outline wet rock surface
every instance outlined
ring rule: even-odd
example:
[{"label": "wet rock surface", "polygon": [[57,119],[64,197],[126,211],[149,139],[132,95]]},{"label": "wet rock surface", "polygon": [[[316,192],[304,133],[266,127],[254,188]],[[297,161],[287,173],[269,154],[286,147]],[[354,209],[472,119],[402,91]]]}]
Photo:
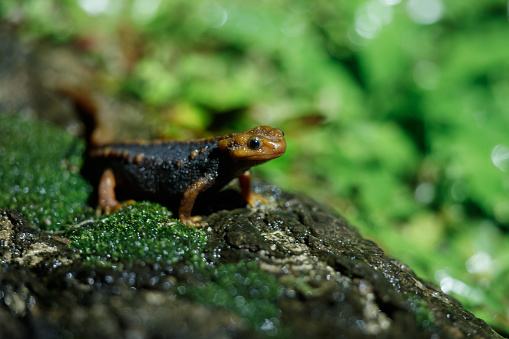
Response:
[{"label": "wet rock surface", "polygon": [[494,338],[499,337],[481,320],[476,318],[453,299],[430,284],[417,278],[411,270],[400,262],[386,256],[373,242],[365,240],[346,221],[327,209],[304,197],[281,192],[275,186],[259,185],[263,195],[277,197],[270,208],[223,210],[208,216],[206,260],[216,266],[253,260],[261,270],[276,278],[282,292],[275,302],[280,311],[278,331],[255,332],[244,319],[228,309],[199,303],[182,297],[178,286],[184,283],[189,286],[209,283],[203,274],[184,264],[163,265],[144,262],[127,263],[120,266],[91,268],[83,265],[77,252],[69,249],[65,240],[51,237],[33,228],[15,211],[1,211],[0,223],[2,263],[0,274],[1,287],[0,328],[2,337],[22,338],[31,337],[58,337],[70,334],[76,337],[126,337],[134,335],[140,337],[256,337],[270,335],[282,337],[331,337],[432,338],[436,337],[461,338]]}]

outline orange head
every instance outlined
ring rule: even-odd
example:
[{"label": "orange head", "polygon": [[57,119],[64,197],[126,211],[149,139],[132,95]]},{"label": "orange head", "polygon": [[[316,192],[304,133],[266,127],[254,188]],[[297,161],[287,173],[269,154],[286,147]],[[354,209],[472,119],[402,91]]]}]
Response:
[{"label": "orange head", "polygon": [[283,132],[279,129],[266,126],[260,126],[244,132],[231,134],[226,138],[218,142],[219,149],[230,154],[231,158],[235,161],[247,162],[257,164],[279,157],[286,151],[286,143]]}]

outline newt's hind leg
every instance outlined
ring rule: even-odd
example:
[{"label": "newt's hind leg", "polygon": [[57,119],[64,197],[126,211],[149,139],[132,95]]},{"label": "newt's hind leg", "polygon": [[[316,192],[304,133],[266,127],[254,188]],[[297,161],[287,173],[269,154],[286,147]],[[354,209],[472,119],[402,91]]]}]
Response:
[{"label": "newt's hind leg", "polygon": [[246,202],[253,208],[257,202],[261,202],[265,204],[268,203],[268,200],[256,193],[251,190],[251,172],[248,170],[238,176],[240,189],[241,189],[241,193]]},{"label": "newt's hind leg", "polygon": [[98,206],[103,213],[108,214],[117,210],[127,205],[134,203],[134,200],[130,200],[126,202],[120,203],[116,198],[115,189],[116,183],[113,171],[110,169],[106,169],[103,173],[100,180],[98,187]]}]

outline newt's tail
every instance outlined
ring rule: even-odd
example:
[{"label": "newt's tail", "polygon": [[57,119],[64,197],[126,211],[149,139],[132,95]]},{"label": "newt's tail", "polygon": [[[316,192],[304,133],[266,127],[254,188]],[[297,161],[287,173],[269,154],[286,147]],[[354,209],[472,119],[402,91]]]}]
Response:
[{"label": "newt's tail", "polygon": [[97,103],[89,91],[76,88],[59,88],[59,93],[70,100],[83,123],[85,128],[85,137],[87,144],[87,148],[94,147],[106,142],[102,136],[109,133],[103,133],[98,116],[99,110]]}]

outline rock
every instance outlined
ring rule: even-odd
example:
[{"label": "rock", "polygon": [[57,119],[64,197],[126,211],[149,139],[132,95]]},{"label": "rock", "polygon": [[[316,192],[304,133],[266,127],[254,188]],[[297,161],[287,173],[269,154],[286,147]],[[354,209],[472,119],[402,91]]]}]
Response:
[{"label": "rock", "polygon": [[[224,262],[239,260],[246,257],[256,260],[262,269],[275,275],[285,288],[285,297],[279,303],[282,313],[282,321],[291,327],[294,334],[301,334],[305,337],[344,334],[347,338],[372,336],[393,338],[398,337],[431,337],[436,334],[453,338],[474,337],[499,337],[485,323],[467,311],[455,300],[442,292],[435,286],[416,277],[412,270],[399,261],[386,256],[376,244],[361,237],[357,230],[327,208],[316,203],[305,197],[282,192],[278,199],[279,208],[271,211],[246,212],[236,216],[223,217],[224,212],[211,216],[208,220],[215,235],[216,249]],[[242,222],[246,223],[247,235],[239,236],[238,227],[229,227]],[[264,191],[278,190],[272,186],[263,186]],[[221,227],[216,227],[223,224],[221,219],[228,219],[228,225]],[[262,234],[263,241],[251,234]],[[245,240],[232,243],[231,238]],[[251,243],[246,243],[245,239],[252,239]],[[218,238],[227,240],[222,243]]]},{"label": "rock", "polygon": [[21,266],[33,269],[38,269],[41,267],[56,267],[70,265],[74,259],[79,258],[79,254],[68,247],[69,240],[45,234],[40,232],[26,221],[21,214],[14,210],[8,210],[4,211],[0,210],[0,238],[1,244],[0,249],[0,253],[2,260],[2,264],[18,264]]},{"label": "rock", "polygon": [[261,194],[274,200],[272,208],[222,210],[206,217],[209,225],[205,231],[208,239],[204,255],[210,266],[220,268],[247,262],[256,263],[254,268],[235,274],[240,281],[248,276],[249,270],[259,269],[276,282],[280,291],[276,298],[268,299],[277,311],[276,315],[255,324],[249,322],[249,317],[229,306],[228,298],[239,299],[238,286],[232,289],[232,282],[216,292],[213,298],[225,298],[221,304],[188,297],[185,292],[196,288],[204,290],[221,279],[221,273],[212,279],[204,271],[182,263],[166,264],[135,262],[109,267],[90,267],[84,264],[76,252],[68,248],[66,241],[44,234],[27,224],[19,214],[13,211],[2,211],[0,221],[2,264],[0,272],[1,289],[0,326],[2,337],[26,338],[32,335],[46,337],[70,335],[77,337],[202,337],[256,337],[274,335],[279,337],[412,338],[448,337],[497,338],[497,334],[481,320],[462,308],[460,304],[428,282],[421,280],[404,264],[387,256],[373,242],[363,239],[355,229],[328,209],[304,197],[279,191],[275,186],[258,185]]}]

